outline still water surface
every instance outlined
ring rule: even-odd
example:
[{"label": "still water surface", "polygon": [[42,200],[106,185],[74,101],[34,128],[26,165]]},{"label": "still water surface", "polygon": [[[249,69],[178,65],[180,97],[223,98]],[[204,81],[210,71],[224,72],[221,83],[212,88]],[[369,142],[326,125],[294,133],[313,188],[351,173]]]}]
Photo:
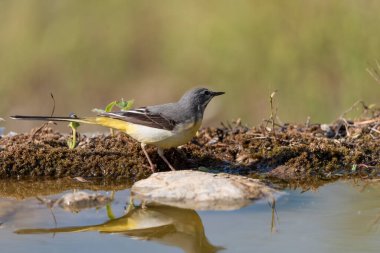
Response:
[{"label": "still water surface", "polygon": [[[279,198],[276,203],[277,218],[275,218],[276,227],[272,226],[272,209],[265,200],[235,211],[196,211],[165,207],[149,207],[145,209],[137,208],[127,210],[129,197],[129,189],[120,189],[116,191],[114,200],[108,207],[108,213],[106,207],[84,209],[79,212],[71,212],[56,206],[51,209],[34,197],[18,200],[13,197],[5,196],[0,199],[0,238],[1,252],[17,253],[22,252],[34,253],[53,252],[166,252],[313,252],[380,252],[380,184],[356,184],[352,182],[339,182],[320,187],[317,191],[286,190],[287,194]],[[56,199],[73,190],[67,190],[58,194],[42,197],[46,199]],[[97,191],[97,193],[110,196],[111,192]]]}]

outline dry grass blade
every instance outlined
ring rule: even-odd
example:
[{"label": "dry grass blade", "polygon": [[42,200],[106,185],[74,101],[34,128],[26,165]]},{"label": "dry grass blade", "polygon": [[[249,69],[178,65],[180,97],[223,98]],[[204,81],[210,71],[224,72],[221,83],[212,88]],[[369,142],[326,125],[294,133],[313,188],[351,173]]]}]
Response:
[{"label": "dry grass blade", "polygon": [[364,103],[364,102],[360,100],[358,101],[357,101],[349,108],[341,114],[339,118],[341,119],[345,118],[347,114],[354,110],[354,109],[358,107],[358,105],[362,105],[363,109],[367,109],[368,108]]},{"label": "dry grass blade", "polygon": [[[35,135],[42,131],[42,129],[49,125],[50,124],[56,124],[53,122],[47,122],[45,123],[39,128],[35,131],[31,137],[32,141],[34,139]],[[52,93],[50,93],[51,97],[53,101],[53,106],[50,116],[51,118],[54,114],[55,110],[55,99]]]},{"label": "dry grass blade", "polygon": [[79,176],[77,177],[72,178],[77,181],[83,183],[87,183],[91,181],[85,179],[85,178]]},{"label": "dry grass blade", "polygon": [[278,214],[276,208],[276,201],[273,197],[272,202],[273,203],[268,202],[268,204],[271,208],[272,212],[271,219],[271,233],[276,233],[277,231],[277,225],[279,221]]},{"label": "dry grass blade", "polygon": [[366,125],[378,122],[380,121],[380,117],[372,119],[356,122],[354,122],[354,125],[357,126]]},{"label": "dry grass blade", "polygon": [[273,105],[273,101],[275,94],[276,96],[277,90],[276,90],[272,92],[270,96],[270,110],[271,108],[270,121],[272,126],[271,131],[275,137],[276,134],[275,129],[276,122],[275,124],[276,113],[277,109],[276,112]]},{"label": "dry grass blade", "polygon": [[376,68],[370,68],[370,67],[366,69],[366,70],[375,81],[380,84],[380,72],[379,74],[380,69],[380,65],[378,60],[376,60]]}]

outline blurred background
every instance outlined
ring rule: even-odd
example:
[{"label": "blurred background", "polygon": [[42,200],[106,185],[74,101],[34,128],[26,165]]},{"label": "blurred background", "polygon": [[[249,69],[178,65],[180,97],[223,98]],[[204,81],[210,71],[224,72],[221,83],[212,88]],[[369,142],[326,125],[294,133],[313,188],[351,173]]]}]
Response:
[{"label": "blurred background", "polygon": [[[309,115],[312,122],[331,122],[358,100],[365,100],[368,104],[380,102],[380,85],[367,73],[366,68],[375,65],[380,56],[380,1],[332,0],[327,1],[313,0],[278,1],[274,0],[231,1],[227,0],[193,1],[162,0],[158,1],[110,0],[106,1],[46,0],[1,0],[0,5],[0,117],[7,120],[0,125],[8,131],[28,131],[32,127],[40,126],[41,122],[12,121],[8,119],[8,115],[19,114],[50,115],[53,103],[49,93],[54,93],[56,104],[55,116],[67,116],[71,111],[80,116],[91,115],[91,108],[104,108],[109,102],[122,98],[135,100],[135,105],[140,106],[175,101],[188,89],[194,86],[206,86],[216,90],[226,91],[226,95],[214,99],[206,113],[205,125],[216,125],[220,122],[240,118],[249,125],[258,124],[270,115],[269,96],[273,90],[278,90],[275,100],[279,116],[283,122],[305,122]],[[98,130],[90,126],[89,131]]]}]

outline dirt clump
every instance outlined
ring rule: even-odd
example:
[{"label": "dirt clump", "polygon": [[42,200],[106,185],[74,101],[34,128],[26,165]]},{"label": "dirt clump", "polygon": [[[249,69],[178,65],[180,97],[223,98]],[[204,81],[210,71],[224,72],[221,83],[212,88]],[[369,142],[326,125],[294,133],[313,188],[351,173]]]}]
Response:
[{"label": "dirt clump", "polygon": [[[379,176],[380,132],[377,128],[380,121],[379,117],[364,121],[350,122],[345,120],[329,125],[318,124],[308,125],[292,125],[288,124],[280,126],[273,131],[263,126],[250,128],[242,125],[240,122],[221,126],[216,128],[202,128],[191,142],[176,149],[165,150],[165,155],[172,164],[178,169],[194,169],[217,171],[242,174],[252,174],[258,177],[278,179],[286,181],[299,180],[306,182],[316,180],[330,180],[343,177],[375,178]],[[135,141],[123,133],[117,133],[113,136],[109,135],[99,135],[90,137],[83,135],[79,138],[79,145],[74,149],[68,149],[67,140],[71,136],[61,134],[50,128],[45,128],[36,134],[30,133],[0,137],[0,178],[60,178],[67,177],[116,178],[126,178],[133,180],[147,177],[151,172],[139,143]],[[159,171],[169,170],[156,152],[155,147],[149,147],[148,152]]]}]

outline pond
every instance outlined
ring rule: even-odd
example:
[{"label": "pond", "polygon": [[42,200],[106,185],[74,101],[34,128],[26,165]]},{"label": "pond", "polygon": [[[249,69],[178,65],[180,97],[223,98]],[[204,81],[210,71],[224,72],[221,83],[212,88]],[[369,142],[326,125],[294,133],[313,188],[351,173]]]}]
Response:
[{"label": "pond", "polygon": [[[372,183],[358,183],[351,181],[341,182],[324,185],[316,190],[303,192],[299,190],[285,189],[286,193],[276,200],[275,210],[268,201],[260,201],[236,211],[197,211],[161,206],[141,208],[129,205],[129,186],[115,187],[114,196],[110,190],[83,190],[88,183],[82,183],[82,191],[104,195],[109,197],[113,195],[113,201],[105,206],[72,211],[61,208],[58,204],[52,205],[53,201],[74,191],[69,187],[58,193],[56,189],[49,195],[35,197],[32,191],[21,198],[5,190],[0,193],[0,242],[2,250],[9,253],[24,252],[32,253],[55,252],[166,252],[309,252],[379,252],[380,246],[380,184]],[[2,182],[2,189],[10,189],[18,184],[13,184],[7,188],[7,183]],[[22,187],[27,190],[28,184],[23,182]],[[31,189],[35,186],[31,182]],[[50,183],[47,187],[53,187]]]}]

